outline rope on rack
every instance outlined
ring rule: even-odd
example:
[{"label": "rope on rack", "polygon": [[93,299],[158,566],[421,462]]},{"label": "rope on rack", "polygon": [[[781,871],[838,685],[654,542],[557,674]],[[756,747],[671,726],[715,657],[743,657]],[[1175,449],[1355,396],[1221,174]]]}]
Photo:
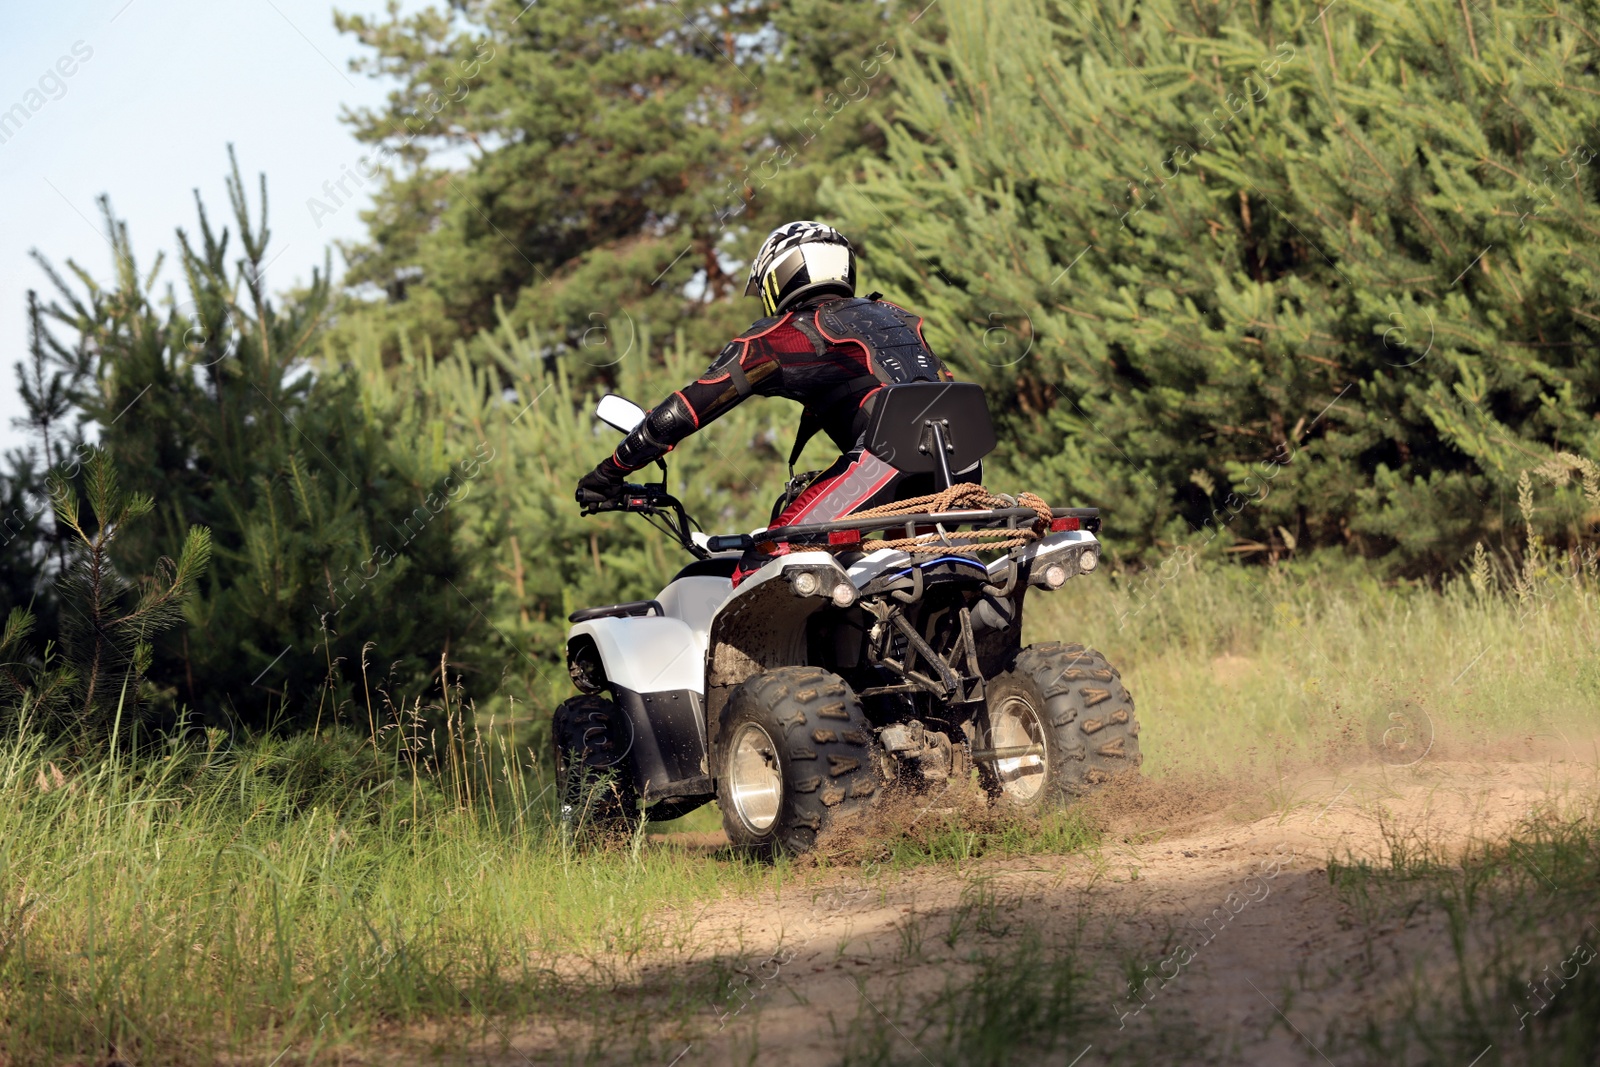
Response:
[{"label": "rope on rack", "polygon": [[869,541],[873,549],[890,548],[912,553],[940,553],[975,556],[978,549],[997,550],[1020,546],[1041,537],[1050,527],[1052,513],[1049,504],[1034,493],[1022,492],[1015,499],[991,493],[980,484],[960,483],[938,493],[895,502],[841,516],[840,520],[852,518],[871,518],[962,510],[982,510],[1022,506],[1033,509],[1039,516],[1032,526],[1013,529],[965,530],[946,533],[936,531],[903,538]]}]

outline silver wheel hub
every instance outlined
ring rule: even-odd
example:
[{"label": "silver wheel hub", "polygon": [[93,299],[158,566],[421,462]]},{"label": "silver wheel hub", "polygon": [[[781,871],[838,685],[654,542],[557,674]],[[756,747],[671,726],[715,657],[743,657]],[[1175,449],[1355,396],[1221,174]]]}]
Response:
[{"label": "silver wheel hub", "polygon": [[[991,746],[1000,749],[1045,744],[1043,721],[1040,714],[1027,699],[1018,694],[1007,698],[991,716]],[[997,760],[991,765],[1004,793],[1014,801],[1024,803],[1032,801],[1044,787],[1046,778],[1046,756],[1037,754]]]},{"label": "silver wheel hub", "polygon": [[757,723],[747,722],[739,726],[732,741],[729,771],[731,797],[738,817],[752,832],[763,833],[771,829],[777,818],[782,800],[783,784],[776,746],[766,731]]}]

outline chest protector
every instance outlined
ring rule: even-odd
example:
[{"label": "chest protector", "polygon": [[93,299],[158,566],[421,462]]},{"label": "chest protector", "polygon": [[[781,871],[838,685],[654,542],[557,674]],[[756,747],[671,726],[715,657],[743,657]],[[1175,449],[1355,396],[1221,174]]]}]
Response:
[{"label": "chest protector", "polygon": [[[924,343],[917,329],[906,321],[906,314],[897,308],[874,299],[852,299],[828,301],[817,308],[813,316],[818,339],[835,348],[858,344],[865,349],[870,372],[842,384],[805,409],[788,462],[791,475],[805,445],[822,428],[823,414],[841,403],[859,402],[860,397],[883,385],[923,381],[932,382],[943,381],[941,362]],[[871,400],[865,406],[856,408],[855,429],[858,436],[871,412]]]},{"label": "chest protector", "polygon": [[894,384],[918,381],[940,381],[940,362],[923,342],[917,330],[907,322],[898,308],[870,299],[849,299],[827,302],[817,309],[814,318],[819,331],[831,344],[840,345],[856,342],[865,347],[873,375],[880,384]]}]

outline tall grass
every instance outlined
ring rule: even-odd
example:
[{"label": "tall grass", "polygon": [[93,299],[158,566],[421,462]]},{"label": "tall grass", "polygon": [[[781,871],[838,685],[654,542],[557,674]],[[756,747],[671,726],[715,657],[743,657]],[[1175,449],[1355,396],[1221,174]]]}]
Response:
[{"label": "tall grass", "polygon": [[[1377,756],[1399,764],[1422,752],[1431,737],[1433,757],[1479,751],[1513,734],[1574,738],[1573,731],[1595,732],[1600,693],[1600,578],[1592,555],[1496,572],[1485,564],[1436,590],[1419,585],[1385,585],[1353,568],[1313,562],[1265,568],[1198,564],[1183,555],[1164,574],[1078,578],[1053,595],[1033,595],[1028,605],[1028,639],[1081,641],[1099,648],[1120,668],[1138,706],[1146,774]],[[1404,731],[1409,751],[1392,750]]]},{"label": "tall grass", "polygon": [[[1600,525],[1600,464],[1559,452],[1518,477],[1522,538],[1491,555],[1479,544],[1473,558],[1438,585],[1381,582],[1361,561],[1338,553],[1261,567],[1218,565],[1181,546],[1159,567],[1075,584],[1030,617],[1033,634],[1094,642],[1122,667],[1139,703],[1147,773],[1370,756],[1401,765],[1426,754],[1461,754],[1503,744],[1509,733],[1544,734],[1565,743],[1594,732],[1600,691],[1600,540],[1590,536]],[[1554,552],[1539,533],[1539,485],[1563,487],[1576,477],[1589,510],[1569,552]]]},{"label": "tall grass", "polygon": [[394,1020],[444,1020],[492,1038],[510,1016],[558,1022],[585,1014],[584,991],[606,987],[670,940],[662,907],[756,886],[780,875],[724,858],[711,861],[674,849],[572,849],[554,829],[549,801],[526,766],[473,795],[396,775],[375,762],[371,744],[347,733],[256,742],[235,751],[175,744],[136,763],[115,759],[64,770],[37,736],[26,733],[0,744],[0,1060],[29,1063],[81,1057],[139,1063],[212,1062],[225,1051],[259,1062],[295,1062]]}]

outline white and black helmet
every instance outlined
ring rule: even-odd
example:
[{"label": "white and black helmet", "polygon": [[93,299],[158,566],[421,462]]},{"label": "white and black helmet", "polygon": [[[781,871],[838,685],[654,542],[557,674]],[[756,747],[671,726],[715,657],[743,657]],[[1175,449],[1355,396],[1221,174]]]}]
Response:
[{"label": "white and black helmet", "polygon": [[744,295],[760,294],[766,314],[775,315],[807,298],[829,293],[853,297],[856,284],[856,260],[853,248],[845,237],[832,227],[813,221],[795,221],[778,228],[767,237],[753,263]]}]

